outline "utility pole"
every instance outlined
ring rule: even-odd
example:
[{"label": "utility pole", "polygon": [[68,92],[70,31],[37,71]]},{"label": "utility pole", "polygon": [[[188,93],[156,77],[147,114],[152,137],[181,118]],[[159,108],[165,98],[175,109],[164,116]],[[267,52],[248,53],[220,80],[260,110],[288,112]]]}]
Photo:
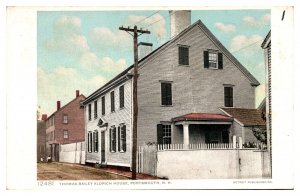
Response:
[{"label": "utility pole", "polygon": [[150,31],[146,30],[141,30],[143,29],[138,30],[136,25],[133,29],[131,28],[124,28],[123,26],[118,28],[121,30],[128,32],[133,32],[133,37],[134,45],[133,43],[134,49],[134,65],[133,84],[133,115],[132,134],[132,180],[136,180],[136,165],[137,159],[136,155],[137,151],[137,126],[138,108],[137,91],[137,87],[138,67],[138,36],[145,33],[146,34],[150,34]]}]

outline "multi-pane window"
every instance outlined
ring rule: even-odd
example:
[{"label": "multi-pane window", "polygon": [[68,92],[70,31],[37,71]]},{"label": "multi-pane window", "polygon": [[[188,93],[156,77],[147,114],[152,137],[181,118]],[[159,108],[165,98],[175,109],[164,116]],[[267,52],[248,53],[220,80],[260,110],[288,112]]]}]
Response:
[{"label": "multi-pane window", "polygon": [[215,52],[209,52],[209,68],[217,69],[218,68],[217,65],[217,53]]},{"label": "multi-pane window", "polygon": [[122,124],[118,127],[118,151],[121,152],[126,152],[126,125]]},{"label": "multi-pane window", "polygon": [[114,92],[113,90],[110,94],[111,100],[111,112],[114,112],[115,110],[115,99]]},{"label": "multi-pane window", "polygon": [[92,152],[92,132],[88,132],[88,138],[87,142],[88,140],[88,146],[87,144],[88,148],[88,151],[89,153]]},{"label": "multi-pane window", "polygon": [[63,137],[64,139],[68,139],[69,137],[69,135],[68,130],[64,130],[63,133]]},{"label": "multi-pane window", "polygon": [[94,101],[94,117],[95,119],[99,116],[98,115],[97,102],[97,101],[98,100]]},{"label": "multi-pane window", "polygon": [[157,127],[157,143],[160,144],[171,144],[171,125],[169,124],[158,124]]},{"label": "multi-pane window", "polygon": [[218,50],[213,50],[209,49],[211,50],[204,51],[203,56],[204,54],[204,68],[217,69],[223,69],[223,54],[217,51]]},{"label": "multi-pane window", "polygon": [[88,107],[88,119],[91,120],[91,104],[89,104]]},{"label": "multi-pane window", "polygon": [[102,115],[105,115],[105,99],[104,95],[101,99],[102,109],[101,107],[102,113]]},{"label": "multi-pane window", "polygon": [[123,85],[119,87],[119,94],[120,104],[120,108],[123,108],[124,106],[124,85]]},{"label": "multi-pane window", "polygon": [[179,65],[189,65],[189,47],[185,46],[180,46],[178,47],[179,57]]},{"label": "multi-pane window", "polygon": [[112,152],[116,152],[116,127],[114,126],[110,128],[110,151]]},{"label": "multi-pane window", "polygon": [[169,82],[162,82],[161,85],[161,105],[165,106],[172,105],[172,84]]},{"label": "multi-pane window", "polygon": [[225,87],[224,88],[224,103],[225,107],[233,107],[233,87],[227,87],[229,86]]},{"label": "multi-pane window", "polygon": [[94,152],[98,152],[98,147],[99,149],[98,144],[98,131],[94,131],[93,134],[93,138],[94,148]]},{"label": "multi-pane window", "polygon": [[64,124],[68,123],[68,116],[69,115],[65,114],[63,116],[63,123],[66,123]]},{"label": "multi-pane window", "polygon": [[163,125],[163,144],[171,144],[171,125]]}]

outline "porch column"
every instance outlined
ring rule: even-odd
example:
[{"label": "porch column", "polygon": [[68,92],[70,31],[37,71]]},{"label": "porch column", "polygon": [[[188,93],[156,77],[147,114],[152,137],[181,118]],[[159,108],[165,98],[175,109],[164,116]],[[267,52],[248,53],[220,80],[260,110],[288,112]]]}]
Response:
[{"label": "porch column", "polygon": [[189,124],[188,123],[184,123],[183,126],[183,143],[185,148],[188,149],[189,141]]}]

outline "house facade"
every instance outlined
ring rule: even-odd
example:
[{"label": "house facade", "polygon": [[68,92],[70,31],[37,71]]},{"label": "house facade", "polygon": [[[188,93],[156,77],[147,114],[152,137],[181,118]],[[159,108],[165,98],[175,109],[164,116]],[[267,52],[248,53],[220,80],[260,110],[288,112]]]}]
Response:
[{"label": "house facade", "polygon": [[111,165],[116,165],[126,167],[130,167],[131,153],[130,145],[131,137],[132,101],[132,86],[131,79],[132,75],[128,73],[129,69],[127,69],[110,82],[92,94],[83,101],[85,117],[85,122],[86,154],[86,162],[91,163],[99,163]]},{"label": "house facade", "polygon": [[[137,145],[142,146],[150,143],[163,144],[182,144],[186,145],[200,143],[230,143],[233,135],[242,131],[242,127],[234,126],[234,118],[219,108],[240,108],[253,109],[255,105],[255,87],[260,84],[218,40],[205,26],[200,20],[191,25],[191,16],[190,11],[171,11],[171,34],[173,38],[140,60],[138,71],[138,120]],[[105,157],[104,163],[110,164],[119,163],[130,166],[130,153],[132,106],[132,65],[116,77],[89,96],[83,103],[85,108],[86,132],[87,146],[91,145],[92,152],[87,152],[87,162],[97,162],[102,163],[101,157]],[[128,101],[124,111],[120,110],[106,114],[100,118],[89,117],[93,112],[93,108],[97,108],[100,113],[99,107],[93,107],[94,102],[100,103],[103,96],[106,100],[105,111],[111,107],[111,91],[118,92],[119,85],[125,85],[128,94],[124,95]],[[126,153],[117,153],[111,150],[123,145],[119,138],[123,135],[118,133],[120,124],[126,124]],[[92,144],[98,144],[97,155],[93,151]],[[93,139],[93,131],[98,132],[98,138]],[[99,137],[99,131],[103,127],[104,134]],[[102,146],[106,152],[101,155]]]},{"label": "house facade", "polygon": [[61,102],[57,100],[57,110],[47,118],[46,123],[46,138],[47,156],[51,158],[52,161],[59,161],[59,145],[72,143],[84,141],[85,140],[84,117],[84,109],[80,106],[80,102],[84,100],[85,96],[79,93],[79,89],[76,92],[76,97],[71,101],[62,107],[61,106]]},{"label": "house facade", "polygon": [[46,125],[47,115],[45,114],[43,114],[41,120],[37,120],[37,149],[36,147],[37,153],[37,162],[42,162],[46,161],[46,156],[47,158],[46,151]]},{"label": "house facade", "polygon": [[[268,147],[271,148],[272,142],[271,143],[272,133],[272,123],[271,112],[272,114],[271,99],[272,95],[271,94],[271,31],[269,31],[269,32],[265,38],[261,46],[264,50],[265,61],[266,79],[266,116],[267,132],[268,138],[267,143],[268,141]],[[271,151],[271,149],[268,150]]]}]

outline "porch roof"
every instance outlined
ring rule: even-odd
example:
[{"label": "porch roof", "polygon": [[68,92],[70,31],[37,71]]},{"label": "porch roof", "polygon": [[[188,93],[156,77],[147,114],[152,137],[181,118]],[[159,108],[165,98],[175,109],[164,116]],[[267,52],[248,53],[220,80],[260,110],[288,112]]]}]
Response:
[{"label": "porch roof", "polygon": [[253,109],[237,108],[220,108],[221,110],[222,111],[229,116],[233,117],[237,122],[243,126],[266,126],[265,114],[261,110],[257,109]]},{"label": "porch roof", "polygon": [[187,114],[173,118],[172,117],[172,122],[187,121],[212,121],[217,122],[232,122],[233,120],[233,118],[225,115],[220,114],[202,113],[189,113],[191,114]]}]

